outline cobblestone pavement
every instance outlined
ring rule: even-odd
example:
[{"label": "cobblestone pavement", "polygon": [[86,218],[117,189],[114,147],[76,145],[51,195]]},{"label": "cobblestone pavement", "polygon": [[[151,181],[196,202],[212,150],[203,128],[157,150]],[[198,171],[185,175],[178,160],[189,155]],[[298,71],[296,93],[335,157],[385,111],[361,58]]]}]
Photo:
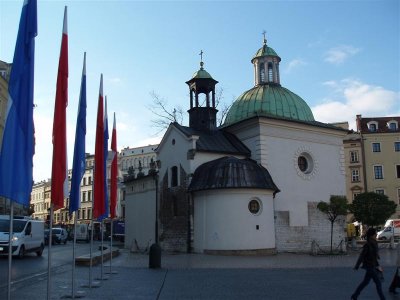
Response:
[{"label": "cobblestone pavement", "polygon": [[[331,300],[350,299],[350,295],[364,276],[364,270],[354,271],[352,267],[357,259],[358,251],[350,251],[347,255],[327,256],[312,256],[305,254],[279,254],[272,256],[222,256],[191,254],[162,254],[162,269],[148,269],[149,255],[131,253],[126,250],[121,250],[121,255],[113,259],[111,269],[115,274],[104,274],[110,270],[109,261],[103,266],[103,280],[99,279],[101,272],[101,266],[92,267],[92,275],[99,287],[86,288],[81,286],[89,284],[89,267],[77,266],[75,275],[76,298],[84,295],[83,299],[158,299],[162,300],[181,299],[278,299],[308,300],[312,299]],[[47,298],[47,276],[43,274],[22,282],[12,284],[11,299],[25,299],[34,300]],[[52,272],[50,299],[72,298],[72,266],[66,265]],[[388,294],[388,287],[395,271],[396,251],[388,249],[381,249],[381,263],[385,271],[385,279],[383,286],[387,299],[400,299],[400,296]],[[358,299],[377,299],[375,288],[372,281]],[[0,299],[6,299],[6,289],[0,291]]]}]

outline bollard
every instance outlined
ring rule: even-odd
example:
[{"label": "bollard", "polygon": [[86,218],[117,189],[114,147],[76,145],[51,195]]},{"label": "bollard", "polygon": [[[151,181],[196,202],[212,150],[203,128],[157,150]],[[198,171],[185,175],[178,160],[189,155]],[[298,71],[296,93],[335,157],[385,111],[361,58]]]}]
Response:
[{"label": "bollard", "polygon": [[161,247],[157,244],[155,243],[151,245],[149,253],[149,268],[161,268]]}]

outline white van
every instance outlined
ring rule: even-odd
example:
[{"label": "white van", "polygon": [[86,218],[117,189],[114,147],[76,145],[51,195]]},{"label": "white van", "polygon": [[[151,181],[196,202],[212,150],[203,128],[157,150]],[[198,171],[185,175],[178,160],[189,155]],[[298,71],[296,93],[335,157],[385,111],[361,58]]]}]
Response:
[{"label": "white van", "polygon": [[377,235],[377,239],[380,240],[390,240],[390,239],[393,235],[395,238],[399,238],[400,236],[400,219],[390,219],[388,220],[387,220],[383,229],[384,230],[379,231]]},{"label": "white van", "polygon": [[[15,216],[13,220],[12,254],[12,255],[16,255],[21,258],[28,252],[36,252],[37,256],[41,256],[44,248],[44,222],[39,220],[35,220],[28,217],[19,217]],[[0,215],[0,255],[8,255],[9,250],[9,233],[10,217],[7,215]]]},{"label": "white van", "polygon": [[76,231],[76,240],[78,241],[82,241],[89,242],[90,238],[89,231],[88,226],[89,228],[88,224],[77,224]]}]

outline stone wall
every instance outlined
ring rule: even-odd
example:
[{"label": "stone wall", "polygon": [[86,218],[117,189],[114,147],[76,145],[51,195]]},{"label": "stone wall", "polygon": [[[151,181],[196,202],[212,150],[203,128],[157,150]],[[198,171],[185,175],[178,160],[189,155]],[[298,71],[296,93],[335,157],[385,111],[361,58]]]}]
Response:
[{"label": "stone wall", "polygon": [[[312,253],[312,245],[314,241],[318,252],[330,251],[330,222],[325,214],[319,211],[317,207],[317,203],[308,203],[308,226],[290,226],[289,213],[288,211],[276,211],[275,214],[276,240],[276,246],[277,252],[299,252]],[[334,223],[333,234],[333,249],[346,249],[340,244],[345,242],[345,232],[344,217],[339,217],[337,221]]]}]

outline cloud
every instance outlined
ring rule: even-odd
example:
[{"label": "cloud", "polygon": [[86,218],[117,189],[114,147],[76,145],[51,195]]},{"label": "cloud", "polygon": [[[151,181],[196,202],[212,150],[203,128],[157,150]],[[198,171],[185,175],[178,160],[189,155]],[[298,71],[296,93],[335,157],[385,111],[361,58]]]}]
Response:
[{"label": "cloud", "polygon": [[349,121],[349,125],[351,129],[355,129],[355,120],[357,113],[364,116],[377,117],[400,115],[400,108],[399,104],[400,98],[400,93],[385,89],[382,87],[367,84],[355,79],[346,79],[336,82],[331,80],[323,84],[334,89],[334,96],[324,99],[322,103],[312,107],[313,114],[316,120],[329,123],[345,121]]},{"label": "cloud", "polygon": [[329,63],[336,64],[338,64],[337,65],[342,63],[350,57],[355,55],[356,54],[361,50],[360,48],[356,48],[352,46],[346,45],[342,45],[337,47],[329,49],[325,54],[325,56],[324,60]]},{"label": "cloud", "polygon": [[307,65],[307,64],[304,60],[298,59],[292,59],[287,66],[285,71],[288,73],[289,73],[294,69],[303,66]]}]

